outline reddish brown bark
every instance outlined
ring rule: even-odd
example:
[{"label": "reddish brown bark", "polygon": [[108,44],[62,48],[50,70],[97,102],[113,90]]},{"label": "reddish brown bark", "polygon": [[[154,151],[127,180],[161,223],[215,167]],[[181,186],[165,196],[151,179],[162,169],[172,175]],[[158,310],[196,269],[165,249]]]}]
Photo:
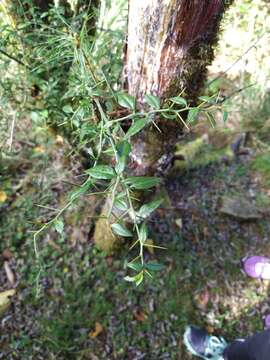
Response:
[{"label": "reddish brown bark", "polygon": [[[182,92],[185,97],[194,103],[204,83],[207,73],[207,67],[212,61],[214,57],[214,46],[217,44],[220,22],[228,4],[221,0],[129,0],[129,13],[128,42],[125,72],[127,89],[130,94],[136,97],[139,107],[144,107],[144,94],[153,94],[163,99],[171,96],[175,96]],[[137,165],[137,174],[153,174],[158,168],[162,171],[166,167],[178,136],[182,131],[181,125],[175,121],[157,119],[156,120],[163,133],[158,133],[156,129],[147,128],[132,140],[133,146],[132,159]],[[154,142],[155,146],[151,146]]]}]

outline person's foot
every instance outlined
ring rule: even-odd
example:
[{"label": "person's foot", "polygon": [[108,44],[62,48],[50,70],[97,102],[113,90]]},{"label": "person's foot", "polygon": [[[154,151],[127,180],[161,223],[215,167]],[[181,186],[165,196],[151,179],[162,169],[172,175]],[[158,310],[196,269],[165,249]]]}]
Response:
[{"label": "person's foot", "polygon": [[242,262],[244,272],[249,276],[253,278],[265,280],[270,280],[270,259],[266,257],[262,256],[251,256],[243,259]]},{"label": "person's foot", "polygon": [[223,354],[225,349],[228,345],[223,338],[219,338],[215,336],[211,336],[205,331],[193,326],[188,326],[184,334],[184,342],[186,346],[190,353],[202,359],[209,360],[209,359],[214,360],[224,360]]}]

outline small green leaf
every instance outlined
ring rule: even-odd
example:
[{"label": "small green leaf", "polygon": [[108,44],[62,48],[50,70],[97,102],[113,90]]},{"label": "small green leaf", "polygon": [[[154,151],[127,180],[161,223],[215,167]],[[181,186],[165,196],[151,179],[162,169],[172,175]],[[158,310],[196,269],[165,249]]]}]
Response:
[{"label": "small green leaf", "polygon": [[119,175],[124,171],[126,163],[126,159],[125,157],[121,157],[117,159],[117,162],[115,166],[115,170],[118,175]]},{"label": "small green leaf", "polygon": [[185,107],[187,107],[188,106],[187,101],[183,98],[179,96],[171,98],[169,100],[179,105],[181,105]]},{"label": "small green leaf", "polygon": [[141,272],[136,275],[132,277],[128,276],[125,277],[124,280],[130,282],[135,282],[136,284],[136,286],[138,286],[142,283],[144,276],[144,274],[142,270]]},{"label": "small green leaf", "polygon": [[197,108],[191,108],[188,113],[187,122],[189,124],[193,122],[196,118],[199,112],[199,109]]},{"label": "small green leaf", "polygon": [[131,262],[127,264],[127,268],[128,267],[136,271],[141,271],[143,266],[142,265],[141,263],[137,262]]},{"label": "small green leaf", "polygon": [[132,188],[140,190],[147,189],[151,188],[155,186],[159,183],[160,183],[160,179],[155,177],[143,177],[137,176],[139,177],[134,176],[130,177],[127,177],[124,182]]},{"label": "small green leaf", "polygon": [[72,109],[71,105],[66,105],[62,108],[63,112],[64,112],[68,114],[73,113],[73,109]]},{"label": "small green leaf", "polygon": [[135,282],[135,276],[133,277],[127,276],[123,278],[125,279],[124,280],[128,282]]},{"label": "small green leaf", "polygon": [[125,138],[127,139],[132,136],[133,136],[143,129],[146,125],[147,125],[148,121],[147,119],[138,119],[140,120],[135,120],[133,125],[129,128],[128,132],[125,134]]},{"label": "small green leaf", "polygon": [[204,102],[211,104],[216,104],[216,100],[217,99],[206,96],[201,96],[198,98]]},{"label": "small green leaf", "polygon": [[116,176],[116,174],[112,167],[105,165],[98,165],[94,167],[85,171],[85,172],[91,176],[96,179],[101,179],[110,180]]},{"label": "small green leaf", "polygon": [[114,203],[114,206],[118,209],[122,211],[126,211],[128,210],[128,206],[125,200],[123,199],[116,199]]},{"label": "small green leaf", "polygon": [[157,110],[160,109],[160,99],[158,97],[153,95],[147,95],[149,94],[145,95],[145,100],[150,107],[152,107],[152,108]]},{"label": "small green leaf", "polygon": [[228,119],[229,113],[227,111],[223,111],[223,121],[225,125]]},{"label": "small green leaf", "polygon": [[95,125],[87,123],[85,123],[81,126],[80,131],[80,138],[81,142],[87,135],[89,138],[95,136],[97,132]]},{"label": "small green leaf", "polygon": [[80,196],[86,193],[93,184],[93,182],[91,181],[87,181],[86,183],[81,186],[80,186],[73,191],[69,194],[70,200],[74,200]]},{"label": "small green leaf", "polygon": [[131,146],[129,142],[127,141],[123,141],[121,142],[116,145],[117,153],[119,157],[127,157],[129,154],[131,150]]},{"label": "small green leaf", "polygon": [[122,107],[130,109],[134,111],[135,109],[135,97],[132,96],[126,93],[121,93],[117,95],[118,103]]},{"label": "small green leaf", "polygon": [[60,235],[63,234],[64,226],[64,224],[62,220],[58,219],[54,221],[54,227],[55,229]]},{"label": "small green leaf", "polygon": [[148,217],[151,213],[159,207],[163,201],[163,199],[157,199],[149,203],[142,206],[137,213],[137,214],[140,218],[144,218],[144,219]]},{"label": "small green leaf", "polygon": [[125,226],[118,223],[114,223],[116,224],[112,224],[111,227],[114,233],[117,235],[124,237],[133,237],[133,235]]},{"label": "small green leaf", "polygon": [[164,267],[164,265],[157,263],[149,263],[145,264],[145,266],[148,270],[153,271],[159,271],[163,269]]},{"label": "small green leaf", "polygon": [[142,282],[144,277],[144,273],[142,270],[141,272],[137,274],[134,278],[135,280],[136,286],[139,286]]},{"label": "small green leaf", "polygon": [[169,112],[165,112],[161,113],[162,117],[166,118],[164,119],[168,119],[172,120],[177,118],[177,116],[176,112],[170,111]]},{"label": "small green leaf", "polygon": [[148,236],[148,229],[146,223],[144,222],[141,226],[139,230],[139,240],[143,243],[147,240]]},{"label": "small green leaf", "polygon": [[126,163],[127,156],[128,156],[131,150],[131,146],[127,141],[123,141],[116,146],[117,152],[117,165],[116,163],[115,169],[117,174],[121,174],[124,171]]}]

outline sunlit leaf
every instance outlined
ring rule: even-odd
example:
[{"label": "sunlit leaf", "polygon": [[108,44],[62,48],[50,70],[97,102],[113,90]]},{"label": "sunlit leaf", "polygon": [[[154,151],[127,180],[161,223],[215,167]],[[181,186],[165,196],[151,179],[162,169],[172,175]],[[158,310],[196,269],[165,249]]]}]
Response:
[{"label": "sunlit leaf", "polygon": [[111,227],[114,233],[117,235],[124,237],[133,237],[133,235],[124,225],[117,223],[113,224],[112,223]]}]

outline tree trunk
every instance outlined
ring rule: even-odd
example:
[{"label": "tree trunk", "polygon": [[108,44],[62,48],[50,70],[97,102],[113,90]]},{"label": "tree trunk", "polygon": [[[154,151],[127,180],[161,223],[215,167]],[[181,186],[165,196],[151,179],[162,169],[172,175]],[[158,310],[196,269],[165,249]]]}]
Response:
[{"label": "tree trunk", "polygon": [[[176,96],[182,93],[185,98],[195,103],[202,86],[206,78],[207,66],[212,62],[214,55],[214,47],[217,43],[220,22],[227,5],[221,0],[129,0],[128,42],[126,56],[126,61],[124,74],[126,90],[137,99],[137,107],[144,109],[144,95],[149,94],[157,96],[162,100],[171,96]],[[164,175],[171,162],[177,140],[182,131],[182,127],[176,121],[160,119],[157,116],[155,120],[162,132],[151,126],[146,128],[136,136],[132,138],[132,147],[131,158],[133,165],[133,175],[154,175],[158,173]],[[117,243],[117,239],[108,229],[113,219],[103,219],[97,222],[94,237],[96,244],[105,251],[111,251]],[[108,198],[101,214],[106,215],[106,211],[112,199]]]},{"label": "tree trunk", "polygon": [[[145,94],[156,95],[162,99],[181,94],[194,104],[206,79],[208,65],[210,65],[214,57],[214,48],[217,43],[220,23],[225,10],[228,4],[224,5],[223,0],[129,0],[128,46],[127,51],[125,73],[127,92],[136,97],[139,107],[143,107]],[[183,132],[180,124],[175,121],[155,119],[163,133],[160,133],[155,128],[147,128],[132,140],[133,144],[132,159],[136,165],[136,174],[140,175],[153,174],[159,170],[162,174],[167,167],[179,135]]]}]

